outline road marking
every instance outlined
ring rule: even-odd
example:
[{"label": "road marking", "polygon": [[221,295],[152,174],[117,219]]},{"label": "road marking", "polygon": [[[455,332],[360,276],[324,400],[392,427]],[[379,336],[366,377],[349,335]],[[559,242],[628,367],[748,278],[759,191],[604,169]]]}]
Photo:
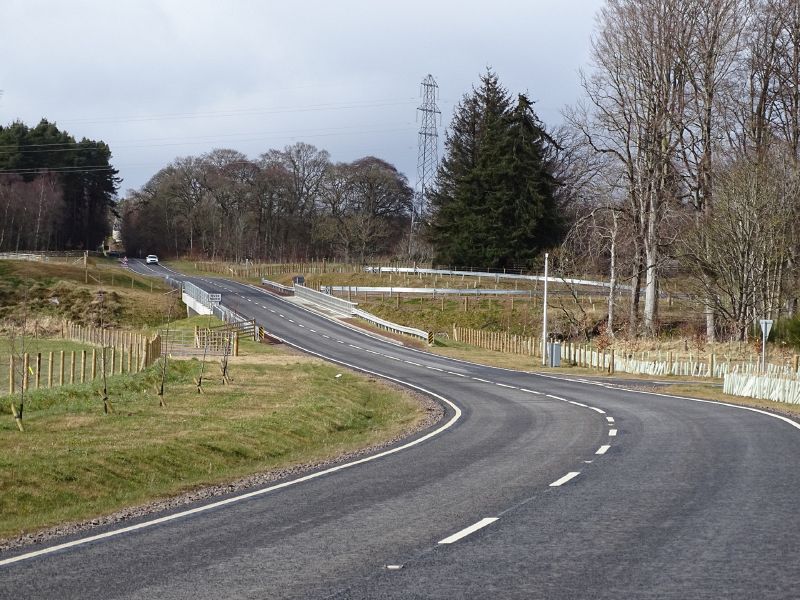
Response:
[{"label": "road marking", "polygon": [[308,330],[312,333],[317,333],[316,330],[308,328],[310,329]]},{"label": "road marking", "polygon": [[273,313],[277,312],[273,309],[270,309],[268,310],[272,313]]},{"label": "road marking", "polygon": [[476,377],[472,377],[473,380],[485,383],[492,383],[491,381],[484,379]]},{"label": "road marking", "polygon": [[603,445],[596,451],[595,455],[602,455],[606,453],[610,447],[610,445]]},{"label": "road marking", "polygon": [[580,474],[580,472],[570,472],[565,475],[559,479],[549,485],[549,487],[556,487],[560,486],[569,481]]},{"label": "road marking", "polygon": [[406,363],[415,366],[423,366],[420,364],[412,361],[406,360],[403,361]]},{"label": "road marking", "polygon": [[284,315],[279,313],[278,316],[281,318],[287,318]]},{"label": "road marking", "polygon": [[546,397],[562,401],[567,401],[564,398],[550,394],[546,394]]},{"label": "road marking", "polygon": [[607,417],[606,418],[608,423],[610,424],[614,423],[614,418],[609,416]]},{"label": "road marking", "polygon": [[296,322],[292,319],[288,319],[288,322],[292,323]]},{"label": "road marking", "polygon": [[610,429],[608,433],[609,436],[611,437],[615,437],[617,434],[617,429]]},{"label": "road marking", "polygon": [[440,372],[444,372],[443,369],[442,369],[435,367],[431,366],[427,366],[428,369]]},{"label": "road marking", "polygon": [[584,407],[588,408],[589,407],[585,404],[580,403],[575,401],[568,401],[569,403],[577,406]]},{"label": "road marking", "polygon": [[327,339],[331,339],[330,336],[326,335],[327,334],[322,334],[322,337]]},{"label": "road marking", "polygon": [[537,391],[524,388],[520,388],[520,391],[537,395],[542,395],[542,392],[539,392]]},{"label": "road marking", "polygon": [[499,519],[495,518],[485,518],[472,525],[438,542],[438,544],[451,544],[493,523]]},{"label": "road marking", "polygon": [[298,323],[297,326],[299,327],[303,327],[305,330],[305,325],[301,324],[303,323]]},{"label": "road marking", "polygon": [[495,385],[501,387],[513,389],[518,389],[514,386],[497,382],[494,382]]},{"label": "road marking", "polygon": [[399,570],[403,568],[403,565],[398,565],[392,564],[394,565],[386,565],[386,569],[389,570]]},{"label": "road marking", "polygon": [[410,382],[375,372],[311,350],[278,337],[284,343],[308,353],[341,365],[416,389],[437,398],[452,408],[454,412],[453,417],[440,427],[421,437],[400,446],[357,460],[339,465],[303,476],[296,479],[228,498],[215,502],[133,525],[78,539],[32,552],[0,560],[0,567],[69,548],[143,529],[239,502],[251,498],[260,496],[276,490],[292,486],[397,453],[420,444],[442,433],[454,425],[462,417],[462,411],[458,406],[443,396]]},{"label": "road marking", "polygon": [[449,371],[447,371],[447,373],[455,376],[464,377],[468,377],[465,375],[460,373]]},{"label": "road marking", "polygon": [[599,413],[601,414],[605,414],[605,411],[596,407],[588,406],[589,409]]},{"label": "road marking", "polygon": [[337,343],[341,344],[345,344],[345,342],[341,340],[337,340],[336,339]]}]

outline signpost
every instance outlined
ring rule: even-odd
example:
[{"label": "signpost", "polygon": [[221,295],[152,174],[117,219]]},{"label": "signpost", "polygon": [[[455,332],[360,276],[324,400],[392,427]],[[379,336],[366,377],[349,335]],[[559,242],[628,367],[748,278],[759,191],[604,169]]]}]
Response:
[{"label": "signpost", "polygon": [[766,352],[767,346],[766,346],[770,331],[773,324],[773,320],[769,319],[761,319],[760,323],[762,334],[762,343],[761,366],[761,372],[766,374]]}]

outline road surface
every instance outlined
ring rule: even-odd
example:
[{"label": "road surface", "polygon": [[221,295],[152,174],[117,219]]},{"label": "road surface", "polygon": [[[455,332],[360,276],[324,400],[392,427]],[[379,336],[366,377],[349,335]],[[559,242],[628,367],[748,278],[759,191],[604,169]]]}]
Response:
[{"label": "road surface", "polygon": [[[222,294],[222,302],[302,350],[436,394],[447,410],[443,421],[393,451],[356,465],[320,473],[248,496],[217,500],[131,522],[123,532],[120,525],[0,555],[0,598],[196,598],[532,598],[555,599],[596,598],[797,598],[800,529],[798,457],[800,453],[800,426],[788,420],[736,407],[639,392],[464,363],[393,344],[335,322],[251,286],[224,280],[192,277],[193,283]],[[134,269],[161,275],[171,272],[165,267],[132,263]]]}]

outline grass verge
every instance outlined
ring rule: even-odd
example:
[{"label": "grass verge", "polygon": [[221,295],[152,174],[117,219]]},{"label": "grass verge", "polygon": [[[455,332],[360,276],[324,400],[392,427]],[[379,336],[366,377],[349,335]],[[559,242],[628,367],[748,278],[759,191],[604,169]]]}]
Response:
[{"label": "grass verge", "polygon": [[203,381],[204,394],[197,394],[195,382],[202,364],[196,360],[170,361],[164,408],[160,408],[154,391],[160,376],[159,363],[141,374],[115,376],[108,381],[114,412],[105,417],[97,390],[101,382],[32,392],[26,400],[25,433],[18,432],[6,406],[0,428],[0,538],[14,537],[54,525],[98,517],[125,508],[265,471],[326,460],[400,436],[423,420],[425,411],[413,397],[368,378],[341,370],[316,360],[251,343],[242,343],[242,356],[230,360],[231,385],[221,384],[219,364],[208,362]]}]

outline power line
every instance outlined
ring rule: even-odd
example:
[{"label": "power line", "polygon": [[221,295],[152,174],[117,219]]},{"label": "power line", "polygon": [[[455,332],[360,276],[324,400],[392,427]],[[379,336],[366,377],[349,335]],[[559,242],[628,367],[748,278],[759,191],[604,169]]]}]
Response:
[{"label": "power line", "polygon": [[[186,138],[147,138],[140,140],[133,140],[114,144],[114,150],[121,148],[142,148],[176,146],[195,144],[214,144],[215,139],[224,138],[236,138],[242,136],[252,136],[253,132],[242,132],[243,133],[219,134],[200,136],[193,136]],[[384,133],[407,131],[409,126],[392,128],[360,130],[353,131],[354,127],[327,128],[320,130],[293,131],[289,130],[259,132],[255,134],[260,137],[251,137],[243,139],[234,139],[230,141],[241,142],[257,141],[279,136],[292,137],[306,136],[311,137],[320,137],[343,134]],[[72,152],[81,149],[87,149],[92,150],[111,147],[108,142],[102,142],[104,146],[81,146],[80,142],[55,143],[44,144],[32,144],[16,146],[10,145],[0,145],[0,154]],[[149,140],[158,141],[164,140],[164,143],[143,143]],[[167,140],[183,140],[181,141],[165,141]],[[70,146],[56,148],[55,146]]]}]

